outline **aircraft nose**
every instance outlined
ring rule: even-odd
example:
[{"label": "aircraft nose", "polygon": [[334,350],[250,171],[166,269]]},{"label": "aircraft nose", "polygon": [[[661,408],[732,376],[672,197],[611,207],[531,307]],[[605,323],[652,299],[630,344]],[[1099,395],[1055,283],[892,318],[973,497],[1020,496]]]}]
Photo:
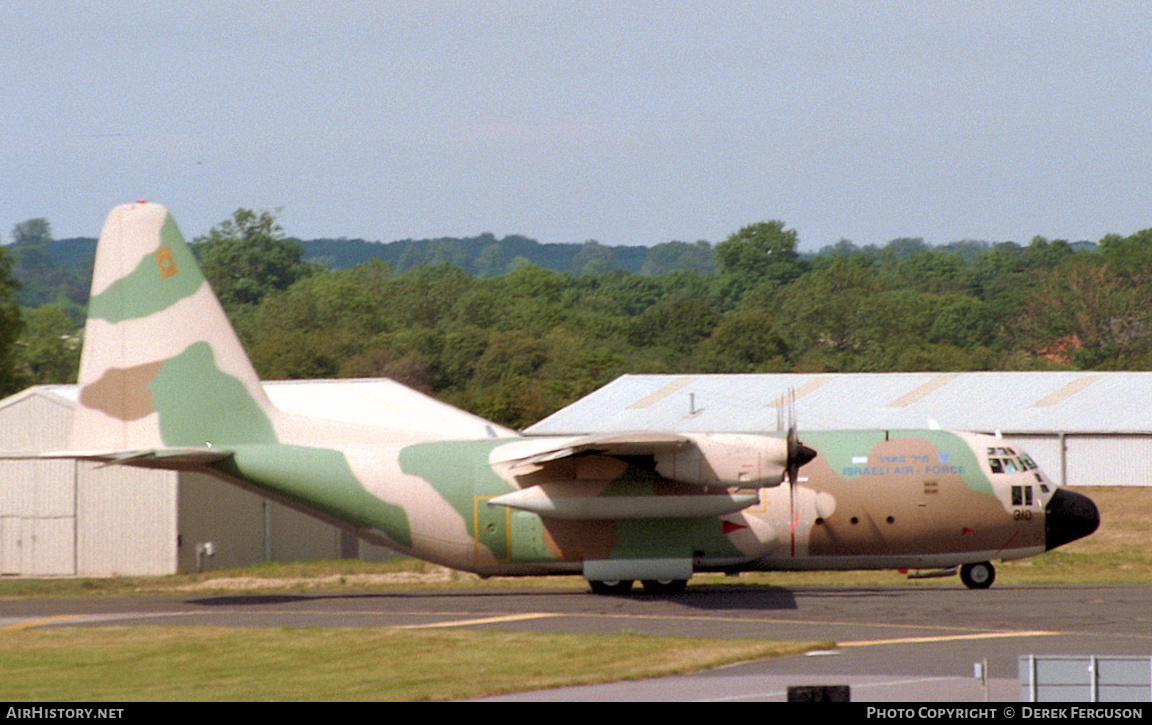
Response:
[{"label": "aircraft nose", "polygon": [[1050,499],[1045,509],[1046,519],[1046,551],[1084,537],[1092,533],[1098,528],[1100,521],[1098,509],[1092,500],[1081,494],[1058,488]]}]

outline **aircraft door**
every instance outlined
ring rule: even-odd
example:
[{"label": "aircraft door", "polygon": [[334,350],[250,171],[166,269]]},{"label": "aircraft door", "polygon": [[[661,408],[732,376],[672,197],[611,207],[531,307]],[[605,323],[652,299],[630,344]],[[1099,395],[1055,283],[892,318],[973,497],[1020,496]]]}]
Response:
[{"label": "aircraft door", "polygon": [[488,505],[492,498],[507,492],[507,486],[502,481],[497,485],[487,483],[482,471],[475,481],[473,505],[474,555],[478,563],[493,562],[507,562],[510,558],[510,537],[512,514],[512,509],[498,505]]},{"label": "aircraft door", "polygon": [[507,482],[493,474],[491,469],[485,465],[475,470],[473,478],[473,538],[474,558],[477,563],[537,562],[551,560],[555,557],[546,544],[545,523],[537,514],[490,503],[493,498],[510,493],[510,487]]}]

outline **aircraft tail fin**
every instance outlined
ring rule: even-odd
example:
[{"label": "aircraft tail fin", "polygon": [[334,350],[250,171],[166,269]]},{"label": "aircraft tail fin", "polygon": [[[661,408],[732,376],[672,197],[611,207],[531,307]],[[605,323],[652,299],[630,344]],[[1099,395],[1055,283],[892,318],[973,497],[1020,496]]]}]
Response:
[{"label": "aircraft tail fin", "polygon": [[118,206],[109,213],[98,242],[79,377],[79,395],[70,444],[76,450],[118,450],[276,442],[272,419],[276,413],[232,327],[167,209],[161,206],[142,202]]}]

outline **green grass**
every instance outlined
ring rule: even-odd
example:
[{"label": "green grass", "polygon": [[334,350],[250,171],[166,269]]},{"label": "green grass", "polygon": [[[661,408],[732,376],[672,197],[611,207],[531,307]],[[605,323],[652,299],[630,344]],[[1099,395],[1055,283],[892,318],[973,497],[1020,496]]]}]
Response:
[{"label": "green grass", "polygon": [[635,634],[608,635],[516,633],[459,630],[423,631],[388,628],[323,628],[241,629],[214,627],[142,627],[115,627],[26,629],[6,632],[0,652],[0,701],[292,701],[371,700],[414,701],[461,699],[518,691],[683,673],[735,662],[800,652],[830,644],[658,637]]}]

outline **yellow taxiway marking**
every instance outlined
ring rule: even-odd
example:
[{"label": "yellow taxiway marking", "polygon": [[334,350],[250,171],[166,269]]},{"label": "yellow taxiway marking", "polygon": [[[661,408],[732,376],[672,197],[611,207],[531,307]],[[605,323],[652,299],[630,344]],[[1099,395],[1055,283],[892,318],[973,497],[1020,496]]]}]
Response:
[{"label": "yellow taxiway marking", "polygon": [[32,619],[22,621],[4,625],[0,625],[0,631],[10,631],[44,626],[67,620],[79,619],[83,615],[57,615],[55,616]]},{"label": "yellow taxiway marking", "polygon": [[525,613],[527,614],[497,616],[424,624],[399,626],[398,629],[413,629],[458,627],[509,622],[523,621],[561,616],[565,615],[550,613]]},{"label": "yellow taxiway marking", "polygon": [[894,644],[910,644],[1003,638],[1055,636],[1061,633],[1049,631],[1010,631],[1008,632],[989,632],[981,633],[897,638],[841,642],[837,642],[837,647],[861,647]]}]

